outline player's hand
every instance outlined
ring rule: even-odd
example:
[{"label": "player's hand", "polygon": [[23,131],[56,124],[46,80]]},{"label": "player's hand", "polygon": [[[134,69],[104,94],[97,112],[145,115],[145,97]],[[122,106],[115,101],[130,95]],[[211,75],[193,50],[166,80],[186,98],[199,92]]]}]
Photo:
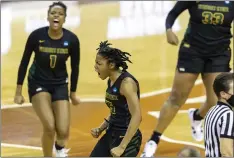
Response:
[{"label": "player's hand", "polygon": [[24,97],[21,95],[15,95],[14,99],[14,103],[17,104],[23,104],[25,101]]},{"label": "player's hand", "polygon": [[170,29],[169,28],[166,32],[167,40],[168,43],[173,45],[177,45],[176,46],[179,44],[179,40],[175,33]]},{"label": "player's hand", "polygon": [[125,150],[126,149],[120,146],[118,146],[116,147],[111,149],[111,155],[114,157],[120,157],[124,152]]},{"label": "player's hand", "polygon": [[102,131],[100,128],[95,128],[91,129],[91,135],[95,138],[97,138],[101,135]]},{"label": "player's hand", "polygon": [[77,105],[80,104],[80,100],[78,96],[77,96],[75,92],[71,92],[70,97],[71,101],[73,105]]}]

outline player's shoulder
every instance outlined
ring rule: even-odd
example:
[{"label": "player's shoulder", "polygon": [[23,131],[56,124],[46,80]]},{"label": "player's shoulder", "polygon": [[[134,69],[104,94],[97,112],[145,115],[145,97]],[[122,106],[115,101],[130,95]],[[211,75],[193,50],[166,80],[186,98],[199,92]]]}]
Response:
[{"label": "player's shoulder", "polygon": [[122,81],[123,86],[125,84],[129,84],[134,85],[138,84],[138,82],[136,78],[131,74],[129,72],[125,72],[124,77],[124,79]]},{"label": "player's shoulder", "polygon": [[31,32],[31,34],[38,35],[40,35],[46,32],[47,32],[48,26],[44,26],[46,27],[42,27],[38,28]]},{"label": "player's shoulder", "polygon": [[123,79],[129,82],[138,82],[136,78],[135,78],[133,74],[132,74],[127,71],[125,73],[125,78]]},{"label": "player's shoulder", "polygon": [[42,27],[38,28],[34,30],[30,33],[29,38],[32,40],[36,40],[40,38],[46,34],[47,32],[47,28],[49,27]]},{"label": "player's shoulder", "polygon": [[125,83],[134,83],[134,79],[131,77],[130,76],[126,76],[123,80],[122,82]]},{"label": "player's shoulder", "polygon": [[72,40],[78,40],[79,42],[79,39],[77,35],[71,31],[67,29],[63,28],[64,34],[65,36]]}]

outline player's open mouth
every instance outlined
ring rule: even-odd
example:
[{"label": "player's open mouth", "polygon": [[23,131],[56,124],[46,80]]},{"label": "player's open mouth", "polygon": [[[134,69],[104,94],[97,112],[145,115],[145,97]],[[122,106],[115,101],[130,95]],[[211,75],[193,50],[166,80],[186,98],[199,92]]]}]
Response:
[{"label": "player's open mouth", "polygon": [[98,74],[99,78],[100,76],[100,72],[98,72],[98,71],[95,67],[95,70]]},{"label": "player's open mouth", "polygon": [[54,19],[53,22],[54,26],[59,26],[59,20],[58,19]]}]

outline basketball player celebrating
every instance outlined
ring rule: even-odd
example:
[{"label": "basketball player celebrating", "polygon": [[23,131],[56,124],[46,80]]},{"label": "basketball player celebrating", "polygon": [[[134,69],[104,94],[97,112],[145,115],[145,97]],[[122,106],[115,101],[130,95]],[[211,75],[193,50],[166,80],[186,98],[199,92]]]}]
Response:
[{"label": "basketball player celebrating", "polygon": [[[139,101],[140,93],[139,84],[137,80],[128,72],[126,70],[128,67],[125,61],[131,62],[128,57],[129,53],[123,52],[120,50],[109,46],[110,44],[106,41],[100,43],[96,57],[95,69],[101,79],[104,80],[108,77],[108,86],[106,92],[105,102],[110,109],[110,116],[97,128],[91,130],[91,133],[94,138],[98,138],[106,128],[106,132],[101,138],[96,145],[91,153],[90,157],[109,157],[114,156],[118,157],[122,156],[127,157],[136,157],[140,149],[142,137],[139,127],[142,118],[141,116],[140,99]],[[119,68],[122,67],[122,70]]]},{"label": "basketball player celebrating", "polygon": [[22,95],[22,87],[32,52],[35,52],[35,57],[28,74],[28,90],[30,101],[43,126],[42,145],[44,157],[51,157],[53,152],[54,137],[56,132],[57,139],[55,143],[56,153],[56,157],[66,157],[68,150],[64,148],[69,135],[70,117],[70,110],[68,88],[68,75],[66,69],[66,61],[70,55],[71,61],[71,77],[70,98],[72,103],[76,105],[80,102],[78,97],[76,95],[76,90],[79,72],[80,52],[80,45],[77,36],[71,32],[63,28],[63,25],[65,21],[67,8],[62,2],[56,2],[49,6],[48,13],[48,17],[49,27],[43,27],[36,30],[31,33],[27,41],[22,59],[19,67],[17,85],[14,102],[21,105],[24,101],[24,97]]},{"label": "basketball player celebrating", "polygon": [[230,71],[229,63],[231,58],[230,40],[232,36],[231,33],[231,27],[234,17],[234,3],[230,1],[179,1],[169,13],[166,20],[166,31],[168,43],[174,45],[178,45],[179,42],[177,37],[172,30],[172,27],[176,19],[184,10],[188,9],[190,14],[190,18],[187,30],[185,34],[179,50],[179,55],[172,90],[170,96],[164,104],[160,112],[160,116],[156,127],[151,137],[145,146],[142,157],[149,157],[153,156],[157,148],[158,142],[159,144],[161,134],[164,132],[171,122],[180,108],[185,102],[188,97],[193,86],[200,73],[201,73],[203,82],[206,90],[206,101],[200,109],[189,109],[189,116],[192,128],[192,135],[195,140],[200,141],[203,139],[202,119],[203,119],[209,109],[218,102],[212,86],[215,77],[222,72],[226,72]]}]

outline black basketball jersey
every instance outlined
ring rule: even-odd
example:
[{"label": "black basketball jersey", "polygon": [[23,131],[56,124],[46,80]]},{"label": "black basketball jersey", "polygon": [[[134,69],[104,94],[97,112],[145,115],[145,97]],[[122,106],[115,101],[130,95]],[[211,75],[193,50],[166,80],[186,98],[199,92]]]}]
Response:
[{"label": "black basketball jersey", "polygon": [[48,32],[49,27],[42,27],[32,32],[29,37],[26,44],[24,54],[22,58],[18,74],[18,79],[17,84],[22,84],[26,74],[27,66],[29,62],[32,52],[34,52],[35,56],[32,64],[29,70],[28,78],[29,80],[42,85],[53,85],[64,84],[68,83],[68,75],[66,67],[66,62],[69,56],[71,57],[71,65],[72,69],[71,80],[71,91],[76,91],[78,77],[79,73],[80,51],[80,46],[78,37],[73,33],[68,30],[63,28],[63,37],[57,40],[54,40],[49,37]]},{"label": "black basketball jersey", "polygon": [[128,104],[126,99],[125,96],[121,95],[120,92],[120,87],[122,82],[124,78],[129,77],[133,79],[136,83],[138,89],[137,92],[138,98],[140,98],[140,90],[138,81],[129,73],[127,72],[123,72],[118,78],[112,86],[110,84],[110,78],[108,81],[108,87],[106,91],[105,103],[109,108],[111,113],[109,122],[113,129],[114,128],[123,129],[127,129],[131,119],[131,115],[129,111]]},{"label": "black basketball jersey", "polygon": [[230,1],[178,1],[174,7],[168,15],[166,22],[166,28],[171,28],[175,20],[184,10],[188,9],[190,17],[187,30],[184,37],[184,42],[196,47],[204,53],[204,54],[212,52],[212,53],[221,52],[225,49],[229,48],[230,44],[230,40],[232,37],[231,30],[234,17],[234,2]]}]

